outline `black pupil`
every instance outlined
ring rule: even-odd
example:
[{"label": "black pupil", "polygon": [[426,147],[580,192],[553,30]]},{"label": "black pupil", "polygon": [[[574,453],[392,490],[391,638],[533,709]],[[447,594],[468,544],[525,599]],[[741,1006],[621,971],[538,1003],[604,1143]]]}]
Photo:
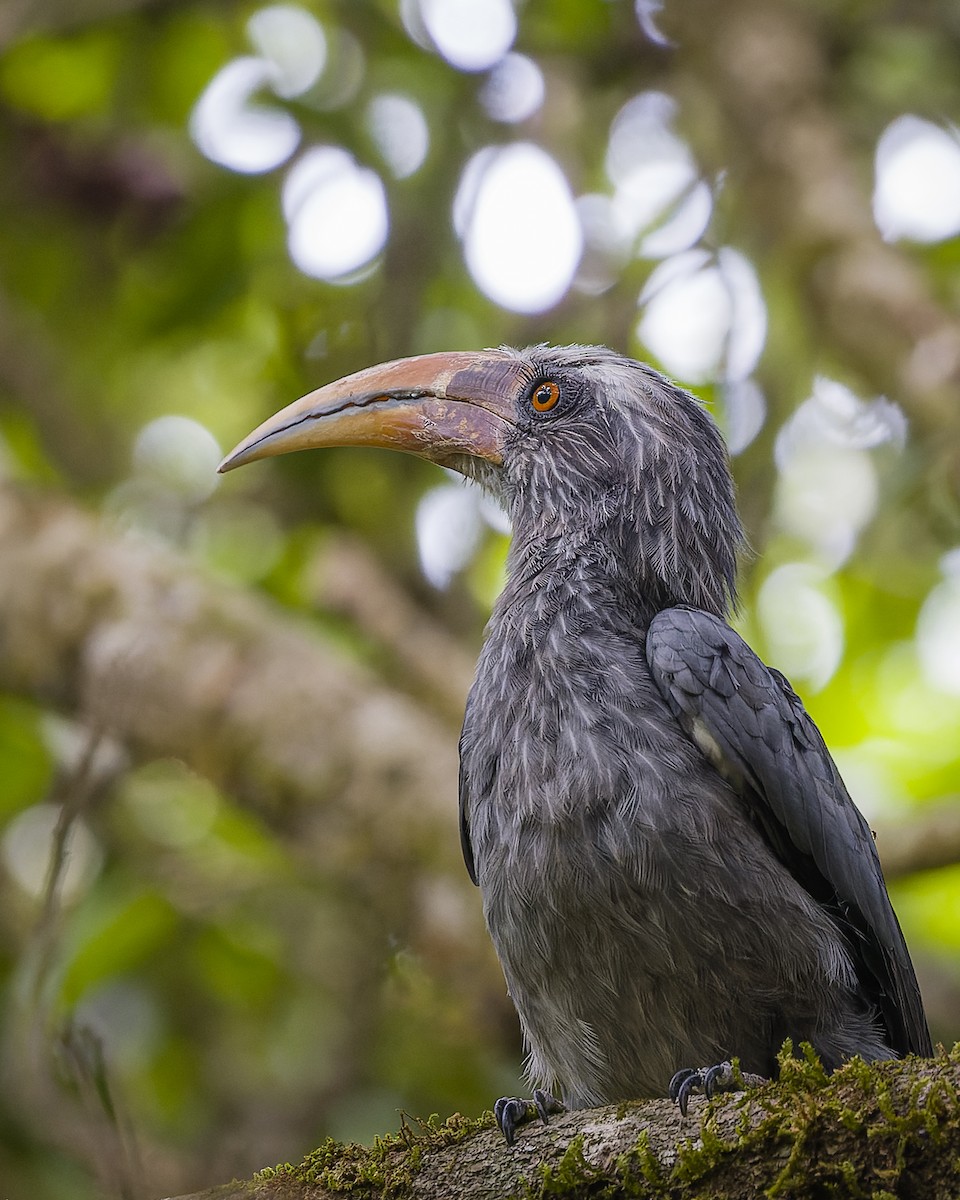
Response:
[{"label": "black pupil", "polygon": [[549,404],[552,399],[552,390],[550,385],[542,385],[537,389],[536,398],[541,405]]}]

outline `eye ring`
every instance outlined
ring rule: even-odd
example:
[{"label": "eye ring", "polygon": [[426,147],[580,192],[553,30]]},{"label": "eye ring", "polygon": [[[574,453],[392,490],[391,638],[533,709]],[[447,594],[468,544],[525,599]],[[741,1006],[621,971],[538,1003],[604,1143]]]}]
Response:
[{"label": "eye ring", "polygon": [[531,395],[530,402],[535,411],[542,413],[549,411],[554,408],[560,397],[560,389],[557,383],[551,380],[546,380],[536,386]]}]

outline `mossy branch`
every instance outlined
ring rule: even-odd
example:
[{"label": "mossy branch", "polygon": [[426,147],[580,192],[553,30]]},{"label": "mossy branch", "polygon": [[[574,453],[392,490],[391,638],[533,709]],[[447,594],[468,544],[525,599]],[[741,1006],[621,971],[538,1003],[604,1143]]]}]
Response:
[{"label": "mossy branch", "polygon": [[779,1080],[742,1094],[692,1101],[685,1120],[669,1101],[659,1100],[564,1114],[547,1126],[527,1125],[512,1148],[506,1146],[491,1120],[472,1123],[456,1116],[441,1124],[435,1117],[416,1131],[405,1124],[400,1133],[366,1148],[329,1141],[296,1166],[285,1165],[263,1171],[252,1180],[201,1193],[180,1200],[315,1200],[338,1196],[480,1200],[511,1195],[530,1199],[586,1197],[687,1200],[754,1197],[811,1198],[827,1195],[874,1197],[915,1196],[946,1199],[960,1194],[960,1045],[933,1058],[866,1064],[856,1059],[829,1077],[811,1052],[795,1058],[785,1046]]}]

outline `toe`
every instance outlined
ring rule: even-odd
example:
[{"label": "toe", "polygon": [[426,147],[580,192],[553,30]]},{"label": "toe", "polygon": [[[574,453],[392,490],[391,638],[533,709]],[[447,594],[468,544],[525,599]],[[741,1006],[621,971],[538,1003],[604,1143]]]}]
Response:
[{"label": "toe", "polygon": [[496,1122],[508,1145],[514,1145],[517,1127],[528,1119],[528,1105],[525,1100],[515,1097],[502,1097],[496,1101],[493,1109]]},{"label": "toe", "polygon": [[535,1089],[533,1093],[533,1103],[540,1118],[544,1125],[549,1124],[549,1116],[561,1113],[566,1111],[564,1104],[551,1094],[541,1089]]}]

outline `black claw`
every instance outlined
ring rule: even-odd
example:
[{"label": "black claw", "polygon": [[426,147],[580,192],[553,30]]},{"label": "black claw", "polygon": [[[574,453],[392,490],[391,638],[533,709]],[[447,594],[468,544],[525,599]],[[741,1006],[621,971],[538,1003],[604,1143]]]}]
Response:
[{"label": "black claw", "polygon": [[693,1071],[680,1085],[676,1099],[677,1104],[683,1117],[687,1117],[687,1112],[690,1095],[700,1084],[701,1079],[699,1071]]},{"label": "black claw", "polygon": [[493,1109],[496,1122],[502,1133],[508,1145],[513,1145],[515,1140],[517,1127],[528,1119],[528,1105],[526,1101],[515,1097],[502,1097],[496,1101]]},{"label": "black claw", "polygon": [[702,1086],[704,1093],[708,1099],[712,1098],[720,1085],[720,1082],[725,1075],[727,1067],[727,1064],[716,1064],[708,1069],[705,1073],[702,1073]]},{"label": "black claw", "polygon": [[[687,1107],[691,1093],[699,1088],[709,1100],[720,1091],[739,1090],[745,1081],[735,1075],[733,1065],[729,1060],[711,1066],[698,1069],[683,1068],[675,1074],[669,1084],[668,1093],[670,1097],[678,1106],[683,1116],[687,1116]],[[760,1077],[750,1076],[750,1081],[758,1081]]]},{"label": "black claw", "polygon": [[669,1098],[676,1103],[678,1102],[681,1088],[684,1083],[692,1076],[698,1074],[695,1070],[688,1068],[684,1068],[677,1071],[671,1080],[668,1089]]}]

